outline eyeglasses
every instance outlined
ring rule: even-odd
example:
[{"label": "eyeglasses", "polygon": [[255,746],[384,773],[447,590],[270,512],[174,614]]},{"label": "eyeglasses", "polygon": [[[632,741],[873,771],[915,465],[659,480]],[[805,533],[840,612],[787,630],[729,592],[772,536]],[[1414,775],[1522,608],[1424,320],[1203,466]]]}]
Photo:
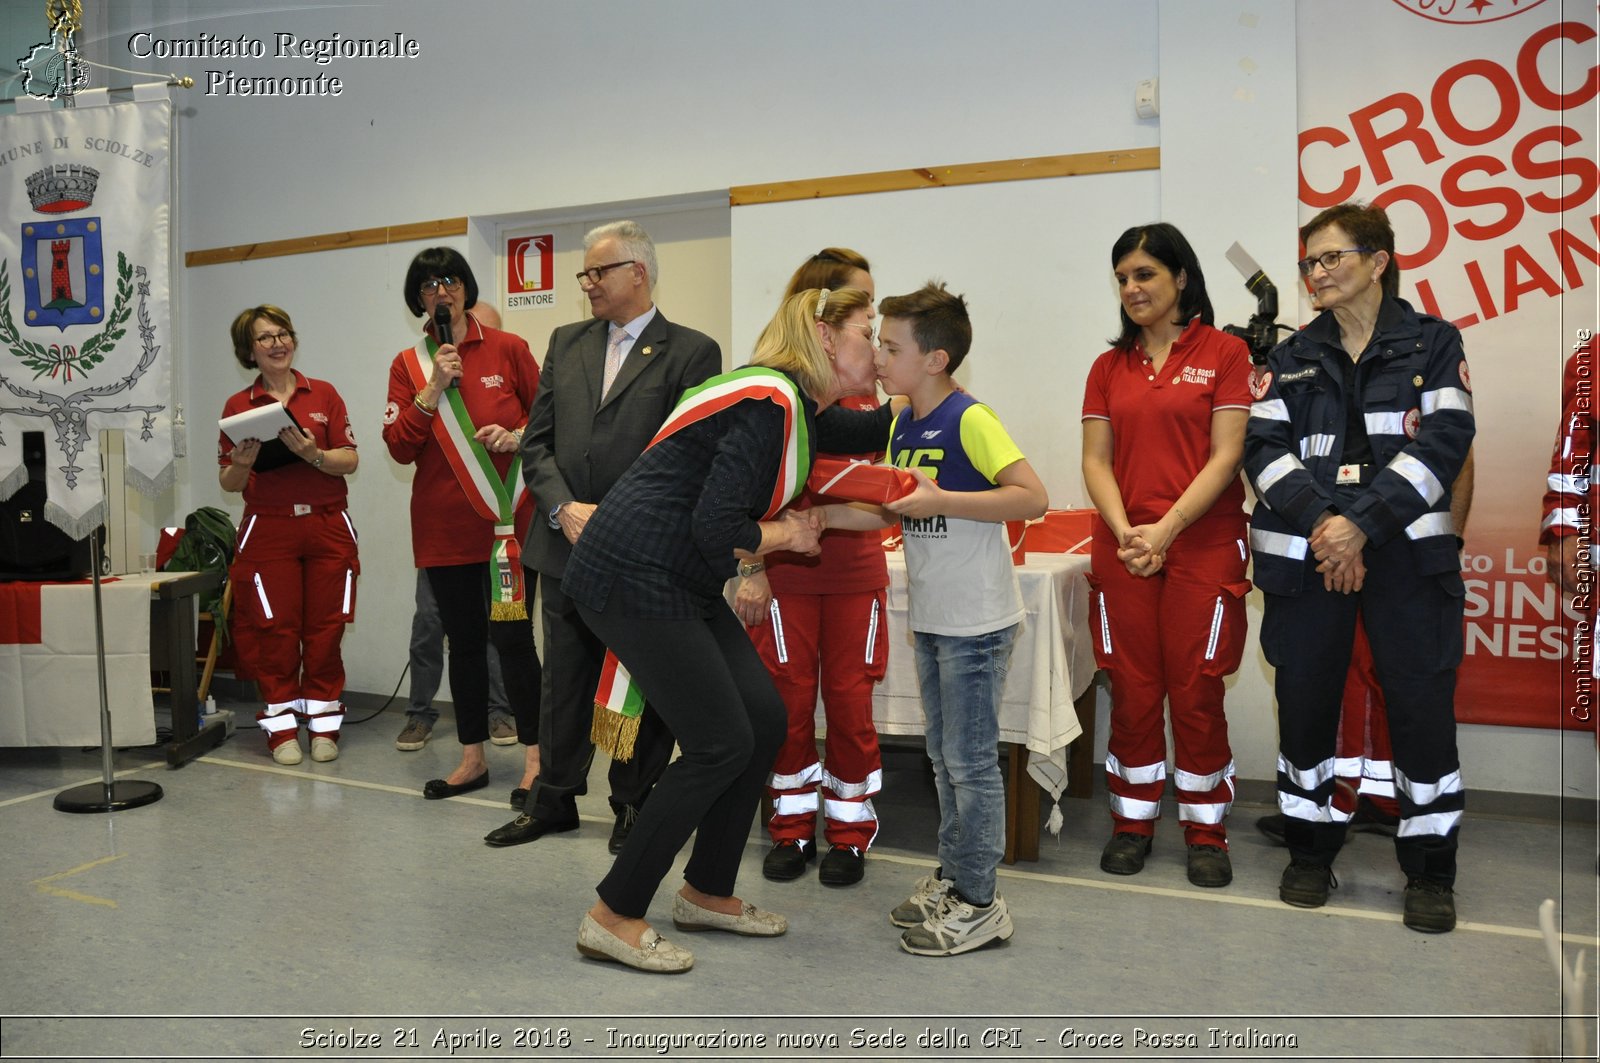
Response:
[{"label": "eyeglasses", "polygon": [[462,278],[453,276],[427,278],[420,285],[420,291],[429,294],[435,293],[441,286],[450,291],[456,291],[462,288],[464,282]]},{"label": "eyeglasses", "polygon": [[280,345],[291,345],[296,335],[293,331],[282,331],[274,333],[262,334],[254,337],[254,342],[264,347],[272,347]]},{"label": "eyeglasses", "polygon": [[870,343],[876,345],[877,341],[877,335],[875,327],[871,323],[849,322],[845,322],[842,327],[851,328],[857,328],[863,331]]},{"label": "eyeglasses", "polygon": [[636,260],[624,260],[612,263],[585,269],[576,274],[576,277],[582,287],[591,287],[599,284],[607,272],[616,268],[636,264]]},{"label": "eyeglasses", "polygon": [[1372,249],[1364,247],[1339,250],[1332,250],[1315,257],[1310,257],[1300,260],[1297,264],[1300,274],[1309,277],[1319,263],[1325,271],[1331,271],[1338,266],[1343,256],[1355,253],[1363,254],[1372,253]]}]

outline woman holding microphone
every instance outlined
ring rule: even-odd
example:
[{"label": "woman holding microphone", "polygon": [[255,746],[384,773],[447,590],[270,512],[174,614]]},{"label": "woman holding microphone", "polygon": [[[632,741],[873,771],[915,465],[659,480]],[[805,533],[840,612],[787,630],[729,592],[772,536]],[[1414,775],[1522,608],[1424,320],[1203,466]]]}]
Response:
[{"label": "woman holding microphone", "polygon": [[428,322],[419,345],[396,356],[391,368],[383,437],[392,457],[401,464],[416,464],[410,511],[415,564],[427,574],[450,649],[449,672],[462,758],[446,777],[427,781],[423,796],[437,800],[484,788],[489,782],[484,746],[489,737],[486,649],[491,639],[499,653],[507,696],[526,755],[520,788],[528,788],[538,772],[538,723],[540,667],[525,603],[532,593],[532,576],[522,568],[519,545],[532,509],[516,456],[521,432],[538,386],[539,371],[525,340],[483,325],[467,313],[477,301],[478,287],[469,265],[455,249],[439,247],[422,250],[409,266],[403,288],[408,309]]}]

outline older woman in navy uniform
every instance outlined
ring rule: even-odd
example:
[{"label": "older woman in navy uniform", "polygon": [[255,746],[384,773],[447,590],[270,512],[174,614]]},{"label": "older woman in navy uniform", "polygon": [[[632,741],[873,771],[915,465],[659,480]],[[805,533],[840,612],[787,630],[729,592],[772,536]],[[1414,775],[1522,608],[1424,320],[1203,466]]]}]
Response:
[{"label": "older woman in navy uniform", "polygon": [[1266,593],[1261,648],[1275,668],[1280,732],[1278,793],[1291,860],[1280,882],[1280,898],[1290,905],[1315,908],[1325,903],[1349,817],[1333,805],[1335,748],[1342,691],[1358,613],[1367,633],[1388,709],[1401,821],[1395,847],[1406,885],[1403,922],[1416,931],[1437,933],[1453,929],[1457,843],[1464,796],[1457,753],[1453,698],[1463,643],[1463,585],[1450,509],[1451,491],[1475,434],[1470,379],[1458,329],[1399,300],[1393,231],[1382,208],[1346,203],[1321,212],[1300,230],[1307,257],[1300,263],[1323,313],[1273,351],[1256,391],[1246,436],[1245,467],[1260,500],[1250,521],[1255,583]]}]

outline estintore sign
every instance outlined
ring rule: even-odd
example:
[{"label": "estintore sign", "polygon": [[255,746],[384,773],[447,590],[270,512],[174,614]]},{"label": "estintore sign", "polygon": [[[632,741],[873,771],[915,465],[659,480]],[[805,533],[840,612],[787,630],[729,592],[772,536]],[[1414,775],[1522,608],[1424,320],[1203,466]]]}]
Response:
[{"label": "estintore sign", "polygon": [[507,309],[522,309],[555,305],[553,266],[554,262],[553,234],[512,237],[507,241]]}]

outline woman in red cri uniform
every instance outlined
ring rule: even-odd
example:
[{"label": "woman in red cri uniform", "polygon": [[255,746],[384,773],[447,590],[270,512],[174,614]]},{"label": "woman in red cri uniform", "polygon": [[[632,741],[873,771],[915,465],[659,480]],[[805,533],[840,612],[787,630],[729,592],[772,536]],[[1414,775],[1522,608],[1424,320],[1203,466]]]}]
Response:
[{"label": "woman in red cri uniform", "polygon": [[425,783],[424,797],[435,801],[482,788],[489,782],[484,746],[489,737],[487,647],[492,640],[499,655],[506,692],[525,759],[519,789],[528,789],[539,770],[538,723],[541,669],[527,612],[534,577],[522,567],[519,547],[532,509],[516,451],[538,386],[539,370],[525,340],[481,324],[468,313],[477,302],[478,286],[469,265],[454,248],[436,247],[420,251],[409,265],[403,291],[408,309],[428,321],[421,342],[396,356],[391,366],[382,438],[398,463],[416,465],[410,512],[415,565],[426,572],[450,649],[449,674],[462,757],[454,771]]},{"label": "woman in red cri uniform", "polygon": [[1141,871],[1153,837],[1167,772],[1163,709],[1170,704],[1179,817],[1186,838],[1188,879],[1200,887],[1223,887],[1232,880],[1224,821],[1233,800],[1235,774],[1224,712],[1224,678],[1240,664],[1244,640],[1247,548],[1240,465],[1251,399],[1247,346],[1216,329],[1200,266],[1191,246],[1174,226],[1160,223],[1131,228],[1115,242],[1111,257],[1122,303],[1122,333],[1090,370],[1083,410],[1083,475],[1099,516],[1093,542],[1093,635],[1097,662],[1112,678],[1112,706],[1106,770],[1114,826],[1100,863],[1107,873],[1129,875]]},{"label": "woman in red cri uniform", "polygon": [[337,759],[345,674],[340,650],[344,626],[354,619],[355,581],[359,569],[355,531],[346,511],[346,477],[358,467],[355,443],[344,401],[329,383],[308,378],[293,368],[298,342],[289,314],[276,306],[264,305],[240,312],[230,328],[235,355],[242,366],[259,370],[255,382],[227,400],[223,417],[281,402],[299,426],[283,428],[276,437],[286,451],[254,439],[230,440],[225,433],[219,441],[219,482],[224,491],[244,493],[245,508],[229,578],[234,582],[232,630],[239,653],[254,674],[266,707],[257,715],[276,763],[300,764],[299,725],[305,723],[314,762]]},{"label": "woman in red cri uniform", "polygon": [[[767,826],[774,845],[763,861],[763,876],[776,882],[799,878],[816,854],[815,833],[820,792],[828,852],[821,860],[818,879],[826,886],[850,886],[862,880],[865,855],[879,828],[872,798],[881,788],[881,759],[872,714],[873,686],[884,676],[888,649],[886,607],[887,567],[879,531],[835,531],[821,538],[821,554],[811,557],[779,551],[740,565],[741,578],[735,604],[788,710],[788,730],[768,783],[774,812]],[[785,298],[810,289],[860,289],[869,299],[857,318],[818,326],[830,348],[844,342],[875,347],[873,283],[866,258],[849,249],[829,247],[805,261],[790,279]],[[841,394],[839,405],[853,410],[879,407],[875,380]],[[817,759],[814,717],[820,687],[827,724],[824,757]],[[880,454],[853,455],[874,462]]]}]

